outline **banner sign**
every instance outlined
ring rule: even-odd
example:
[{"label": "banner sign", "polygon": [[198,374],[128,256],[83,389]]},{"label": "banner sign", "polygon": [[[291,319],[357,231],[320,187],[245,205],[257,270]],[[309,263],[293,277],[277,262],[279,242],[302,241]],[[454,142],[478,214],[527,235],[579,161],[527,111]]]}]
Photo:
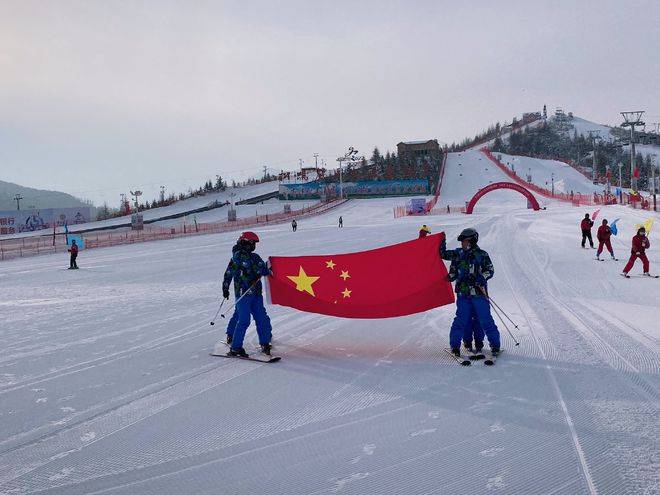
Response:
[{"label": "banner sign", "polygon": [[59,226],[81,224],[91,221],[91,207],[78,207],[76,208],[58,208],[42,209],[12,210],[0,211],[0,235],[14,234],[24,232],[28,232],[46,229],[52,229],[54,225]]},{"label": "banner sign", "polygon": [[[345,197],[396,196],[429,194],[429,185],[426,179],[404,179],[402,180],[362,181],[344,182],[341,188]],[[338,197],[340,193],[340,187],[338,183],[322,183],[314,182],[302,183],[280,184],[279,191],[280,199],[317,199],[321,197]]]}]

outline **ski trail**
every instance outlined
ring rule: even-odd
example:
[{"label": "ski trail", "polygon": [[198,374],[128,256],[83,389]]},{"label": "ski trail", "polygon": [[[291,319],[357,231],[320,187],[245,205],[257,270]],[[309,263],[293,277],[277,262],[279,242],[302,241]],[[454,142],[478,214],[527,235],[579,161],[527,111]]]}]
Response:
[{"label": "ski trail", "polygon": [[[590,495],[597,495],[597,492],[590,469],[571,416],[568,410],[565,400],[553,371],[548,362],[548,358],[543,348],[538,342],[532,323],[527,317],[519,301],[514,288],[508,271],[508,267],[504,266],[502,270],[509,286],[512,296],[525,318],[532,337],[538,348],[545,363],[544,367],[551,382],[554,391],[557,397],[572,439],[573,445],[577,454],[582,472],[589,491]],[[509,227],[513,222],[510,216],[508,221]]]}]

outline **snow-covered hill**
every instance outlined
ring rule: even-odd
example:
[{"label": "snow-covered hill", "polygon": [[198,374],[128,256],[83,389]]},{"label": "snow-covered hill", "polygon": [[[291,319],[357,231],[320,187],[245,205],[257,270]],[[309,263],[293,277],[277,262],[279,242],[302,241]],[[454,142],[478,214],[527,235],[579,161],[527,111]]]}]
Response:
[{"label": "snow-covered hill", "polygon": [[[584,209],[554,204],[546,211],[526,211],[522,197],[509,192],[519,208],[477,208],[477,214],[392,219],[391,210],[401,199],[353,200],[326,215],[299,222],[298,233],[285,224],[258,229],[262,255],[327,254],[362,250],[414,238],[422,220],[435,232],[447,231],[450,247],[463,227],[476,227],[496,267],[489,294],[520,327],[512,330],[521,343],[518,348],[498,319],[505,351],[494,367],[459,367],[444,351],[455,309],[453,305],[405,318],[367,321],[331,318],[270,305],[275,349],[284,359],[272,366],[208,356],[224,333],[223,323],[208,326],[220,300],[220,279],[236,236],[235,232],[81,252],[78,272],[63,269],[67,261],[61,254],[4,262],[0,266],[3,352],[0,356],[0,493],[225,494],[309,494],[458,493],[523,495],[538,494],[653,494],[657,487],[657,421],[660,403],[659,280],[619,276],[635,225],[649,214],[617,206],[601,208],[600,218],[621,218],[614,248],[623,261],[594,262],[593,251],[580,249],[578,224]],[[654,229],[651,234],[651,272],[660,272],[655,248],[660,242]],[[461,198],[470,188],[455,180],[454,193]],[[253,326],[248,332],[248,346],[257,345]],[[486,174],[485,181],[499,178],[490,166]],[[343,215],[345,229],[336,228],[337,216]]]},{"label": "snow-covered hill", "polygon": [[[442,188],[436,209],[441,210],[448,206],[461,206],[471,199],[478,190],[492,183],[501,181],[512,182],[509,177],[480,151],[471,150],[463,152],[448,154]],[[593,192],[602,192],[602,188],[591,183],[587,178],[564,162],[496,153],[495,156],[501,156],[502,163],[516,172],[518,176],[526,180],[528,174],[532,175],[532,183],[549,191],[552,190],[553,176],[555,192],[578,193],[589,194]],[[526,199],[518,193],[510,190],[496,190],[479,199],[478,207],[503,208],[515,207],[526,208]],[[546,205],[557,202],[534,193],[540,204]]]}]

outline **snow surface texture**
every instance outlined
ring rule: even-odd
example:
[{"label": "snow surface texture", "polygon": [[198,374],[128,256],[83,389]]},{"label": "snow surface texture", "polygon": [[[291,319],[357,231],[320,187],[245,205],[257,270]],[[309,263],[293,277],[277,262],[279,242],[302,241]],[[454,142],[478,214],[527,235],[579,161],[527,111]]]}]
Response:
[{"label": "snow surface texture", "polygon": [[[445,353],[454,305],[408,317],[384,320],[350,320],[303,313],[279,306],[268,307],[274,327],[274,350],[284,359],[275,365],[209,357],[227,320],[209,325],[220,299],[220,278],[236,235],[231,233],[93,250],[80,254],[78,271],[64,270],[68,259],[60,254],[0,263],[3,351],[0,357],[0,494],[394,494],[658,494],[659,325],[660,280],[620,277],[633,228],[649,214],[617,206],[601,208],[600,218],[621,218],[614,246],[621,262],[594,262],[594,251],[581,249],[578,224],[585,210],[556,204],[544,212],[526,211],[524,198],[511,191],[495,191],[478,204],[474,214],[392,220],[392,206],[402,199],[354,200],[323,216],[301,221],[295,235],[287,224],[259,229],[261,255],[325,254],[362,250],[414,238],[422,221],[435,232],[446,230],[451,248],[463,227],[475,226],[496,267],[489,293],[519,325],[517,348],[500,324],[505,352],[493,368],[476,363],[466,369]],[[651,272],[660,272],[657,254],[660,238],[651,233]],[[249,328],[246,347],[256,346],[255,330]],[[458,188],[462,181],[450,173],[447,184]],[[493,166],[484,179],[500,180]],[[502,192],[505,203],[488,203]],[[345,229],[337,229],[338,215],[343,215]]]}]

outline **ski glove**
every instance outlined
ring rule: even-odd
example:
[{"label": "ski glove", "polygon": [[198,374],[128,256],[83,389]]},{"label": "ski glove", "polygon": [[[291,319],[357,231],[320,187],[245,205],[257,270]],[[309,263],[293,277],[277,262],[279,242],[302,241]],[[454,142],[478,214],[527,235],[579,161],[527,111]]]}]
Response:
[{"label": "ski glove", "polygon": [[228,288],[223,288],[223,298],[225,299],[229,299],[229,297],[230,293]]}]

